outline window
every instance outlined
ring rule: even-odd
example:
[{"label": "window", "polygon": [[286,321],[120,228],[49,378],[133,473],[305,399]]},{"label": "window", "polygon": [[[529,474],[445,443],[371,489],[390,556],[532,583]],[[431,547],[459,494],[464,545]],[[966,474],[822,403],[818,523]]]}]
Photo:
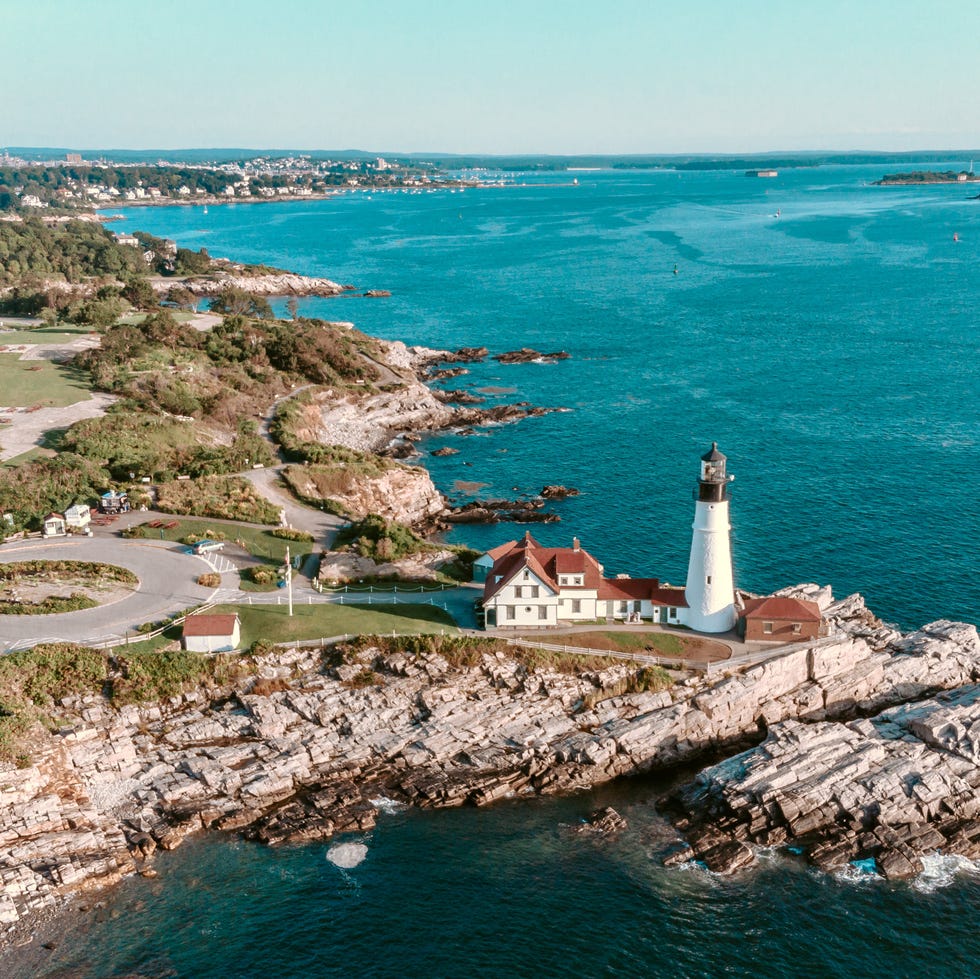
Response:
[{"label": "window", "polygon": [[763,634],[771,634],[773,631],[773,621],[763,621]]},{"label": "window", "polygon": [[574,580],[574,584],[579,585],[581,585],[583,582],[582,576],[576,576]]},{"label": "window", "polygon": [[572,601],[572,613],[581,613],[581,600],[576,599]]},{"label": "window", "polygon": [[669,607],[668,610],[668,618],[672,619],[676,618],[677,614],[677,607]]},{"label": "window", "polygon": [[530,574],[528,570],[523,571],[523,579],[525,580],[529,580],[530,578]]},{"label": "window", "polygon": [[539,598],[539,586],[535,585],[533,586],[529,586],[529,593],[527,597],[535,598]]},{"label": "window", "polygon": [[522,586],[518,585],[514,588],[515,597],[519,598],[523,596],[523,591]]},{"label": "window", "polygon": [[538,618],[542,620],[547,619],[548,615],[548,610],[546,605],[542,605],[538,607]]},{"label": "window", "polygon": [[559,584],[562,585],[567,585],[568,583],[568,577],[566,576],[561,576],[559,580]]},{"label": "window", "polygon": [[505,606],[505,618],[511,620],[515,619],[515,608],[512,606]]},{"label": "window", "polygon": [[622,614],[626,614],[628,610],[628,602],[624,601],[619,603],[619,612]]},{"label": "window", "polygon": [[793,634],[798,635],[801,633],[802,629],[801,623],[793,623],[792,628]]}]

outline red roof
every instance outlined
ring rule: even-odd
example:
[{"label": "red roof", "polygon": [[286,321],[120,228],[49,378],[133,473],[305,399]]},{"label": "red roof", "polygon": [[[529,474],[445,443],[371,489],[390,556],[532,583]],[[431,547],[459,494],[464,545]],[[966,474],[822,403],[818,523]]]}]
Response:
[{"label": "red roof", "polygon": [[739,614],[741,618],[787,621],[821,621],[821,614],[817,602],[782,596],[770,596],[756,599],[746,599],[744,608]]},{"label": "red roof", "polygon": [[564,549],[554,554],[554,565],[556,573],[576,573],[580,574],[585,572],[586,566],[586,554],[581,549],[575,550]]},{"label": "red roof", "polygon": [[598,590],[601,580],[601,565],[583,549],[542,547],[528,532],[522,540],[516,543],[505,553],[496,559],[485,583],[484,601],[488,600],[524,568],[528,570],[555,592],[559,591],[558,574],[573,574],[582,575],[582,583],[577,585],[562,585],[563,588],[573,587],[588,590]]},{"label": "red roof", "polygon": [[498,546],[486,552],[486,556],[490,557],[494,561],[510,551],[517,543],[517,541],[513,540]]},{"label": "red roof", "polygon": [[601,600],[646,600],[656,605],[672,607],[687,607],[684,589],[660,584],[658,579],[615,578],[617,579],[602,579],[597,597]]},{"label": "red roof", "polygon": [[[527,570],[554,592],[576,589],[596,591],[598,599],[613,600],[648,600],[654,604],[672,607],[687,607],[683,589],[660,585],[659,579],[602,578],[602,567],[594,557],[582,548],[546,548],[538,544],[527,532],[521,541],[509,543],[486,553],[494,555],[494,564],[486,580],[484,591],[484,601],[488,600],[523,570]],[[582,575],[581,584],[559,584],[559,576]]]},{"label": "red roof", "polygon": [[183,626],[183,633],[184,637],[217,636],[225,637],[233,635],[238,621],[238,614],[195,614],[185,618]]}]

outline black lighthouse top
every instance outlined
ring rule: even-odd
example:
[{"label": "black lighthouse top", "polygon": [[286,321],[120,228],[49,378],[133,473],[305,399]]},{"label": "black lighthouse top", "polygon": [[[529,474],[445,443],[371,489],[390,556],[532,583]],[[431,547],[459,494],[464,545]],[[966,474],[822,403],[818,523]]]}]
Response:
[{"label": "black lighthouse top", "polygon": [[729,500],[728,484],[733,477],[728,476],[726,472],[727,457],[717,449],[717,443],[713,442],[710,450],[701,457],[701,467],[697,493],[697,499],[701,501],[716,502]]}]

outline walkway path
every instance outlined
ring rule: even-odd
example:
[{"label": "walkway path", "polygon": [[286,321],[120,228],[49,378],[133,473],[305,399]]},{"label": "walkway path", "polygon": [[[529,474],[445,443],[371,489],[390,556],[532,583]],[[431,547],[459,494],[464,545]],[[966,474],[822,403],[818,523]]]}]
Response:
[{"label": "walkway path", "polygon": [[253,484],[258,492],[276,507],[285,511],[286,519],[289,526],[313,534],[315,546],[329,548],[337,532],[348,521],[336,515],[300,502],[279,482],[283,466],[262,469],[246,471],[239,474]]},{"label": "walkway path", "polygon": [[61,539],[5,544],[0,552],[0,562],[35,560],[64,560],[95,561],[121,566],[133,571],[140,579],[139,590],[113,603],[95,608],[51,615],[0,615],[0,652],[52,641],[91,643],[114,639],[122,641],[138,624],[164,619],[175,611],[204,603],[215,595],[215,590],[196,585],[196,578],[208,568],[200,559],[185,554],[181,545],[159,541],[94,538]]}]

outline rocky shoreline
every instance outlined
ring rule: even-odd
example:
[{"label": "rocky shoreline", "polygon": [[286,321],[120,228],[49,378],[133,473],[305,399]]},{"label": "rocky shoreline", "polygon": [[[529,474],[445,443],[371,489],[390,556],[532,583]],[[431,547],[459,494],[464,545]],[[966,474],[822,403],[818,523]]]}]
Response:
[{"label": "rocky shoreline", "polygon": [[4,765],[0,782],[0,922],[7,931],[58,905],[68,895],[140,872],[152,875],[153,854],[203,830],[236,832],[266,845],[317,840],[372,826],[379,795],[424,808],[487,804],[505,797],[572,792],[640,772],[669,768],[707,754],[758,745],[706,770],[669,800],[679,832],[673,861],[695,858],[722,872],[752,863],[755,847],[798,843],[818,866],[831,868],[867,853],[889,877],[915,871],[915,855],[937,849],[980,857],[980,824],[976,818],[980,763],[972,731],[980,722],[980,641],[973,626],[938,621],[906,636],[878,622],[857,595],[834,604],[827,591],[810,588],[819,596],[833,635],[786,651],[758,665],[710,674],[679,674],[668,690],[637,692],[635,664],[567,673],[515,659],[507,650],[429,638],[364,642],[354,648],[276,650],[256,659],[250,676],[224,688],[195,690],[166,702],[114,708],[101,697],[71,698],[51,707],[52,730],[35,732],[31,765]]}]

